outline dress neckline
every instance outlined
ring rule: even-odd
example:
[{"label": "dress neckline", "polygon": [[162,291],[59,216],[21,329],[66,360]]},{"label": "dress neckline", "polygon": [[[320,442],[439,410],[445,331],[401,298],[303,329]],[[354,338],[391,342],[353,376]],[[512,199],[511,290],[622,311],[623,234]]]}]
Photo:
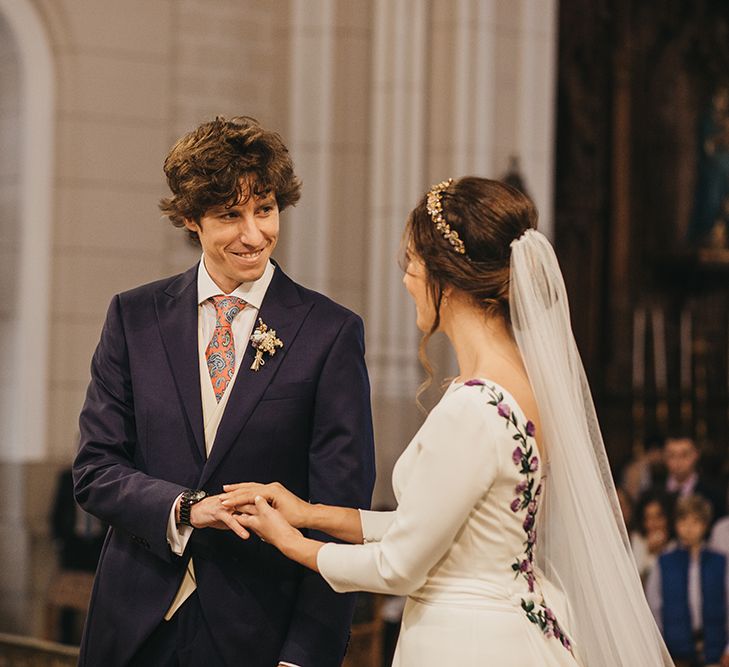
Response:
[{"label": "dress neckline", "polygon": [[461,382],[454,379],[446,390],[446,394],[461,387],[467,386],[467,382],[477,381],[485,383],[486,386],[490,386],[498,389],[507,397],[512,408],[516,408],[525,421],[527,421],[528,417],[523,409],[512,393],[499,383],[487,377],[480,376],[478,377],[473,377]]},{"label": "dress neckline", "polygon": [[[465,381],[461,382],[453,379],[444,394],[444,397],[454,391],[467,385],[467,382],[477,381],[484,383],[486,387],[491,387],[498,390],[503,394],[512,410],[516,410],[525,424],[530,420],[521,406],[512,393],[499,383],[486,377],[472,377]],[[543,464],[545,472],[549,469],[549,459],[542,456],[541,449],[537,445],[537,454],[539,461]],[[536,437],[530,436],[536,441]],[[481,385],[472,385],[476,387]]]}]

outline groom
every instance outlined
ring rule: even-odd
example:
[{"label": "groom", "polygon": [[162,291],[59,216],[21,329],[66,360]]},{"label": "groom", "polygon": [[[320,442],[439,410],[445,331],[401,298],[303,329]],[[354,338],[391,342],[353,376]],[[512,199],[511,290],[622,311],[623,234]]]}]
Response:
[{"label": "groom", "polygon": [[167,156],[164,169],[173,195],[160,203],[164,213],[202,245],[202,261],[185,272],[117,295],[112,300],[91,367],[91,380],[80,419],[81,447],[74,465],[75,496],[82,507],[111,526],[101,555],[81,649],[80,666],[222,665],[325,667],[342,663],[353,611],[354,598],[333,593],[321,577],[283,558],[276,549],[244,531],[218,499],[224,484],[241,481],[279,482],[313,503],[368,507],[375,476],[368,378],[364,362],[363,326],[359,316],[290,280],[270,258],[279,236],[279,212],[298,201],[301,187],[281,138],[249,118],[215,119],[182,137]]}]

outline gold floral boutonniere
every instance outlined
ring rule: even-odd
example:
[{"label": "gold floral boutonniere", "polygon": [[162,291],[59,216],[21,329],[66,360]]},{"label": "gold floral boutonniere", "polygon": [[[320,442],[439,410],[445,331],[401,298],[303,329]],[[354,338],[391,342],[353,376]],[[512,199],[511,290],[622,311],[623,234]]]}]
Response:
[{"label": "gold floral boutonniere", "polygon": [[253,332],[250,339],[252,345],[256,352],[254,361],[250,369],[257,372],[263,364],[265,366],[264,353],[273,356],[276,352],[276,348],[283,347],[283,343],[277,336],[275,330],[271,329],[259,318],[259,323]]}]

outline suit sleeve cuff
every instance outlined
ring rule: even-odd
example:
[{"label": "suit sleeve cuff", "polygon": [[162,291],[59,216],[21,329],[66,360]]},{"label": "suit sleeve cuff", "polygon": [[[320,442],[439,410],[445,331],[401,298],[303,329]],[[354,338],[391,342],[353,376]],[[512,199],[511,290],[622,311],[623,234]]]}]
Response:
[{"label": "suit sleeve cuff", "polygon": [[179,494],[172,505],[169,516],[167,530],[167,541],[172,552],[178,556],[182,555],[193,530],[192,526],[178,526],[176,523],[176,508],[177,504],[183,494]]}]

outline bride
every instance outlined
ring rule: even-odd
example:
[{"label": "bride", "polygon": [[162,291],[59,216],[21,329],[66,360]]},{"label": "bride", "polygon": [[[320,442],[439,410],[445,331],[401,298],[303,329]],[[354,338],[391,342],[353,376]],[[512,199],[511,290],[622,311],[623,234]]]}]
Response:
[{"label": "bride", "polygon": [[[277,484],[244,483],[227,486],[221,502],[240,511],[237,521],[292,559],[320,573],[339,592],[362,590],[408,596],[394,663],[398,667],[446,665],[648,667],[672,664],[646,603],[629,549],[589,389],[571,330],[565,288],[552,247],[536,229],[536,210],[527,196],[497,181],[470,177],[435,184],[412,212],[406,225],[407,265],[404,282],[417,307],[417,325],[424,333],[420,357],[428,366],[424,348],[433,332],[443,331],[454,348],[460,372],[401,456],[392,474],[398,506],[394,512],[377,512],[309,504]],[[308,539],[300,530],[318,530],[345,544]]]}]

